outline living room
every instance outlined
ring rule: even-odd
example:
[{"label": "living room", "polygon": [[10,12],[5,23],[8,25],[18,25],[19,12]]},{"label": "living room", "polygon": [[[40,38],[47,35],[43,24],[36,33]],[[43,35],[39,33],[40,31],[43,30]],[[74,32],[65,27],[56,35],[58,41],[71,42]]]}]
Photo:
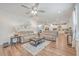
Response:
[{"label": "living room", "polygon": [[3,56],[76,56],[76,48],[75,43],[73,39],[75,38],[75,37],[74,33],[75,34],[73,29],[76,29],[73,26],[73,21],[71,20],[74,20],[75,15],[74,11],[75,13],[75,4],[73,3],[62,3],[64,4],[60,3],[8,3],[10,4],[6,3],[2,3],[1,5],[0,3],[0,20],[1,18],[0,23],[0,55]]}]

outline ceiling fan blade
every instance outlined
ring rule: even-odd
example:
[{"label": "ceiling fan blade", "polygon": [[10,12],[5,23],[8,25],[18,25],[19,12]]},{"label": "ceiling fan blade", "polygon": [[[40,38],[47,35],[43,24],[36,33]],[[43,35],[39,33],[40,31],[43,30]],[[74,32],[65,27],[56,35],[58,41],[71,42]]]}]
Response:
[{"label": "ceiling fan blade", "polygon": [[28,6],[22,5],[21,6],[25,8],[30,9]]},{"label": "ceiling fan blade", "polygon": [[38,10],[38,12],[46,13],[45,12],[44,10]]},{"label": "ceiling fan blade", "polygon": [[35,7],[38,7],[39,5],[39,3],[35,3]]},{"label": "ceiling fan blade", "polygon": [[35,7],[38,8],[39,4],[40,3],[33,3],[32,7],[32,11]]}]

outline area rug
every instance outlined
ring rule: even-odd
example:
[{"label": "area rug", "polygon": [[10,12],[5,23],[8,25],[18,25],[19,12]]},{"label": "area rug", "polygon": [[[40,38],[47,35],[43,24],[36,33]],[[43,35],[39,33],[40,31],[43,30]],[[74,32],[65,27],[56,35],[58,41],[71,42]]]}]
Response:
[{"label": "area rug", "polygon": [[30,53],[35,56],[37,54],[45,48],[50,42],[51,41],[46,41],[40,44],[36,47],[32,45],[29,43],[23,44],[22,47]]}]

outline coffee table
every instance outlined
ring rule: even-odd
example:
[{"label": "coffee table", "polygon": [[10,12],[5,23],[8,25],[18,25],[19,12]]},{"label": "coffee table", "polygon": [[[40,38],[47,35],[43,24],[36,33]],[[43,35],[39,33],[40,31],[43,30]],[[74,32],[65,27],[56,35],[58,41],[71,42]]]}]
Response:
[{"label": "coffee table", "polygon": [[44,38],[42,38],[36,37],[36,38],[31,40],[30,43],[32,45],[36,47],[40,44],[44,42],[45,41]]}]

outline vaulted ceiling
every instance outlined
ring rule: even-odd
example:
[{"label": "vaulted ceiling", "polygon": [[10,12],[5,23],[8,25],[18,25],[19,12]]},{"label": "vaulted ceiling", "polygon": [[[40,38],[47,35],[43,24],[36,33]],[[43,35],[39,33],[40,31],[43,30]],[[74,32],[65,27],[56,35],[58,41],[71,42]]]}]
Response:
[{"label": "vaulted ceiling", "polygon": [[29,17],[29,15],[25,14],[25,13],[30,10],[22,7],[21,6],[21,5],[25,5],[29,7],[32,6],[32,3],[8,3],[10,4],[6,3],[2,3],[4,4],[0,4],[0,15],[4,15],[9,17],[7,18],[11,17],[9,18],[13,17],[14,18],[9,20],[9,21],[13,21],[15,23],[23,23],[27,22],[28,24],[28,21],[38,19],[37,22],[39,23],[43,23],[47,22],[52,23],[57,23],[68,22],[72,14],[73,8],[74,8],[74,4],[70,3],[39,3],[39,7],[37,7],[41,10],[44,10],[46,12],[44,13],[38,13],[38,17],[34,18],[35,17]]}]

